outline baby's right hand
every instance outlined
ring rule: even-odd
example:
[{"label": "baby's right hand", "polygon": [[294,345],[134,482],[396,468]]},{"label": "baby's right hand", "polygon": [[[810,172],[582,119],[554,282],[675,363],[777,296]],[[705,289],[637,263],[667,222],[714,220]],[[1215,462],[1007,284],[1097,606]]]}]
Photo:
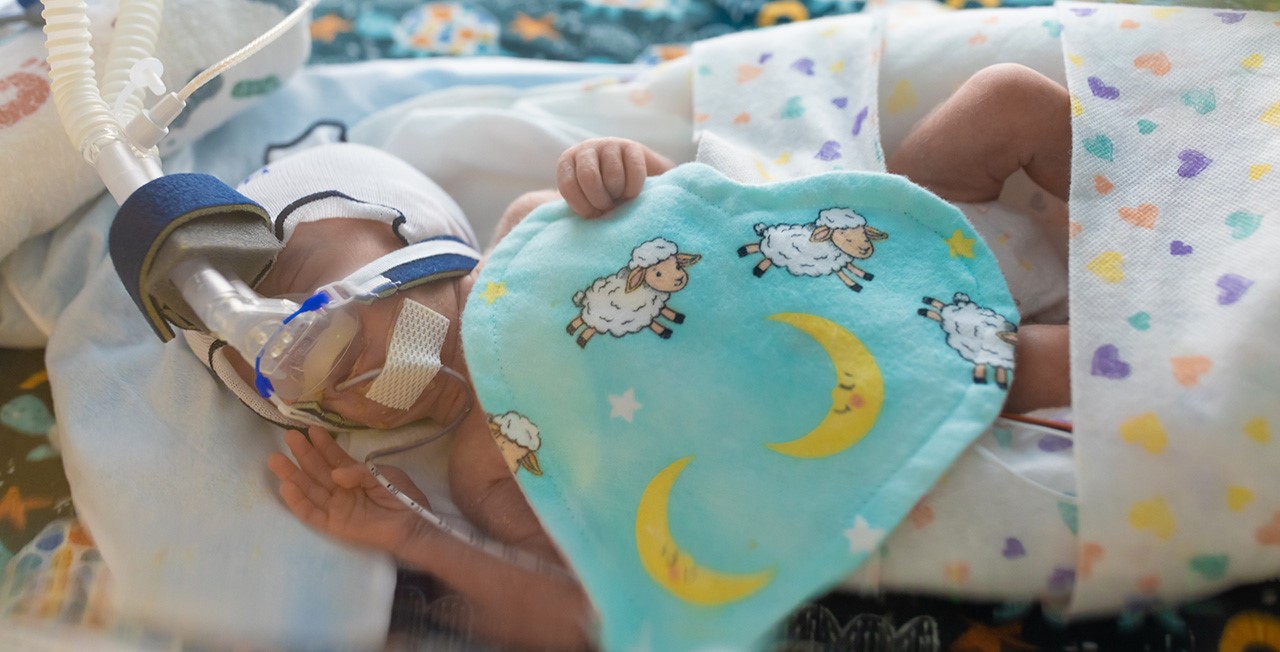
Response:
[{"label": "baby's right hand", "polygon": [[[373,477],[364,465],[351,458],[323,428],[311,427],[309,440],[296,430],[286,431],[285,440],[297,463],[277,451],[269,457],[268,466],[280,481],[279,491],[286,505],[297,518],[312,528],[346,542],[394,553],[411,540],[422,521]],[[427,499],[402,470],[384,466],[383,471],[398,489],[421,504],[428,506]]]},{"label": "baby's right hand", "polygon": [[673,167],[672,162],[641,144],[631,140],[610,137],[587,140],[565,151],[557,164],[557,189],[574,211],[585,218],[592,218],[604,215],[620,203],[638,196],[647,177],[662,174]]}]

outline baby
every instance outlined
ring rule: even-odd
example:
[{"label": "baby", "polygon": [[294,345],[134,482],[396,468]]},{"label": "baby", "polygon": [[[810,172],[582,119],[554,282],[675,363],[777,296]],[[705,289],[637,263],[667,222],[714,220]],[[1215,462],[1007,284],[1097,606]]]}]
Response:
[{"label": "baby", "polygon": [[[346,454],[322,428],[312,428],[309,438],[290,430],[285,439],[297,463],[277,452],[267,463],[280,481],[280,492],[289,509],[309,526],[344,541],[389,552],[402,564],[432,573],[472,604],[476,635],[498,645],[522,648],[580,649],[591,647],[589,604],[582,590],[565,575],[537,573],[471,548],[422,520],[382,488],[361,464]],[[904,175],[954,203],[994,201],[1008,176],[1021,169],[1045,189],[1065,201],[1070,179],[1070,132],[1068,91],[1049,79],[1021,66],[999,65],[979,72],[914,130],[887,164],[890,172]],[[510,467],[493,438],[483,410],[474,408],[457,429],[449,462],[450,495],[471,522],[492,537],[559,564],[563,562],[522,495]],[[492,237],[495,244],[538,205],[563,198],[582,218],[598,218],[639,194],[646,177],[665,173],[673,163],[638,143],[614,138],[588,140],[563,153],[556,170],[557,190],[525,194],[510,205]],[[329,219],[298,225],[275,268],[258,287],[263,294],[308,292],[366,262],[402,247],[403,243],[375,221]],[[1005,406],[1012,412],[1070,404],[1067,326],[1032,324],[1021,328],[1016,353],[1017,373]],[[442,351],[443,364],[468,376],[456,325],[480,268],[467,275],[424,285],[381,301],[391,305],[407,296],[448,317],[452,323]],[[356,403],[331,407],[347,418],[387,427],[426,417],[444,423],[457,414],[466,397],[461,384],[434,381],[411,411],[394,422],[378,422],[378,407]],[[381,365],[387,343],[370,341],[352,374]],[[388,470],[394,484],[425,505],[426,497],[402,474]],[[315,251],[332,251],[339,262],[315,256]]]}]

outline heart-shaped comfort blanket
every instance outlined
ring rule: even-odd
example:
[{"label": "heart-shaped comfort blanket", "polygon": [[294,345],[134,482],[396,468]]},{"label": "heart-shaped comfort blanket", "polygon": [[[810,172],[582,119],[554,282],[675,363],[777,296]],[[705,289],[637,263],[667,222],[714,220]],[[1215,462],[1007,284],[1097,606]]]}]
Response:
[{"label": "heart-shaped comfort blanket", "polygon": [[561,203],[539,209],[496,247],[467,305],[463,323],[464,349],[482,405],[490,415],[495,439],[518,465],[517,477],[538,515],[578,572],[602,616],[605,648],[672,650],[756,644],[789,609],[856,569],[1000,410],[1011,375],[1017,313],[995,259],[959,211],[904,178],[880,173],[836,172],[771,185],[741,186],[704,165],[689,164],[648,182],[642,195],[601,220],[583,220]]}]

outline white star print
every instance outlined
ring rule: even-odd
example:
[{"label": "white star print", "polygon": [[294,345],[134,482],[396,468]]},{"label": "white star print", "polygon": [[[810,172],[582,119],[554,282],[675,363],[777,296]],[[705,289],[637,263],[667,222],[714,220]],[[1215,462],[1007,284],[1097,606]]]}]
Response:
[{"label": "white star print", "polygon": [[630,388],[620,395],[609,395],[608,398],[611,404],[611,418],[620,418],[625,420],[630,423],[633,422],[634,413],[643,406],[636,401],[633,388]]},{"label": "white star print", "polygon": [[857,515],[853,527],[844,531],[844,536],[850,541],[850,553],[873,552],[876,548],[885,534],[885,530],[872,528],[863,516]]}]

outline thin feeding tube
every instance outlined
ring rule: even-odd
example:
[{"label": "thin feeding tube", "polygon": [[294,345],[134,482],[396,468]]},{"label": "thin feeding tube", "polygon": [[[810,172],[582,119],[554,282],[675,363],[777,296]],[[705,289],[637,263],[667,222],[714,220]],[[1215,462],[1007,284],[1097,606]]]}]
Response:
[{"label": "thin feeding tube", "polygon": [[304,18],[319,0],[302,0],[296,9],[275,26],[221,61],[215,64],[199,74],[178,92],[179,98],[185,101],[197,90],[219,75],[243,61],[278,38]]}]

